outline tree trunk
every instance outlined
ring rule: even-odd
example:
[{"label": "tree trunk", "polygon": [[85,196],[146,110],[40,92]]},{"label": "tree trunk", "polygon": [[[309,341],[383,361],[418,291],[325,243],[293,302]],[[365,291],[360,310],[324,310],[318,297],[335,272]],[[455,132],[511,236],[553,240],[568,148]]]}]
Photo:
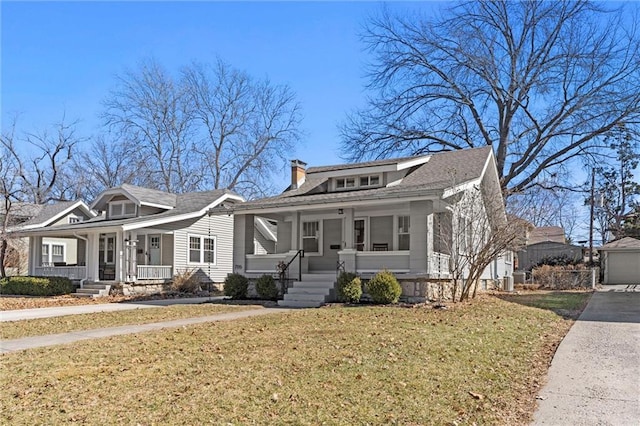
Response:
[{"label": "tree trunk", "polygon": [[0,278],[4,278],[6,277],[5,264],[6,251],[7,251],[8,244],[6,239],[2,239],[2,241],[0,245]]}]

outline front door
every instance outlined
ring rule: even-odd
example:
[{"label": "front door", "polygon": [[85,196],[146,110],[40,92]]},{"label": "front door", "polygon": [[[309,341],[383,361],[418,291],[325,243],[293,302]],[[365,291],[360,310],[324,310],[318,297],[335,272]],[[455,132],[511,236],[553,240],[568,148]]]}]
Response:
[{"label": "front door", "polygon": [[160,241],[161,235],[149,235],[149,265],[161,265],[161,248]]},{"label": "front door", "polygon": [[362,218],[354,219],[354,244],[357,251],[364,251],[366,243],[366,219]]},{"label": "front door", "polygon": [[115,280],[116,275],[115,268],[115,248],[116,234],[101,234],[99,240],[99,280]]}]

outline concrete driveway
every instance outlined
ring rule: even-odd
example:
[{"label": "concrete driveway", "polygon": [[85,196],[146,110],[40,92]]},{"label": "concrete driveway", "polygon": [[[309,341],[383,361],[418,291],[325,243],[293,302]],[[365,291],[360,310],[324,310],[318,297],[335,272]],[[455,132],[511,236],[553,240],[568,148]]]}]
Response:
[{"label": "concrete driveway", "polygon": [[546,384],[539,394],[539,406],[534,415],[534,425],[613,425],[617,426],[640,425],[640,286],[605,286],[593,295],[587,307],[561,343],[553,359]]}]

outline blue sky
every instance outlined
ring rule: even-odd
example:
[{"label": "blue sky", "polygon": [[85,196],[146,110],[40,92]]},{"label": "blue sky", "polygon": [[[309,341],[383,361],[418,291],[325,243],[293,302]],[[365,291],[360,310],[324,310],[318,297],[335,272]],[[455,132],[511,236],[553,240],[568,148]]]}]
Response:
[{"label": "blue sky", "polygon": [[[275,83],[288,84],[297,94],[303,109],[304,144],[290,157],[298,157],[313,166],[341,162],[337,126],[347,112],[365,104],[365,68],[368,57],[359,38],[359,33],[368,16],[382,11],[383,3],[365,2],[189,2],[13,2],[1,1],[2,129],[19,113],[19,127],[26,130],[39,130],[58,121],[65,113],[67,121],[80,120],[79,131],[84,136],[95,134],[100,123],[101,103],[115,83],[115,75],[127,69],[134,69],[141,60],[152,57],[173,72],[192,61],[213,62],[216,56],[258,78],[268,77]],[[438,7],[437,3],[394,3],[386,5],[394,9],[422,9],[427,12]],[[283,170],[283,186],[288,179]]]}]

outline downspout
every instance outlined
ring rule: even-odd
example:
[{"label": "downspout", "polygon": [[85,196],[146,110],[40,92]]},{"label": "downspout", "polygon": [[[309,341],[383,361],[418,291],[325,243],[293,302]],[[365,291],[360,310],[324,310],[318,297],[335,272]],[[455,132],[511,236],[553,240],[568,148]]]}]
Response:
[{"label": "downspout", "polygon": [[77,238],[85,241],[85,277],[80,280],[80,287],[82,290],[85,281],[87,280],[87,272],[88,264],[87,266],[88,252],[87,253],[89,246],[88,242],[88,239],[77,234],[77,232],[74,232],[74,236]]}]

